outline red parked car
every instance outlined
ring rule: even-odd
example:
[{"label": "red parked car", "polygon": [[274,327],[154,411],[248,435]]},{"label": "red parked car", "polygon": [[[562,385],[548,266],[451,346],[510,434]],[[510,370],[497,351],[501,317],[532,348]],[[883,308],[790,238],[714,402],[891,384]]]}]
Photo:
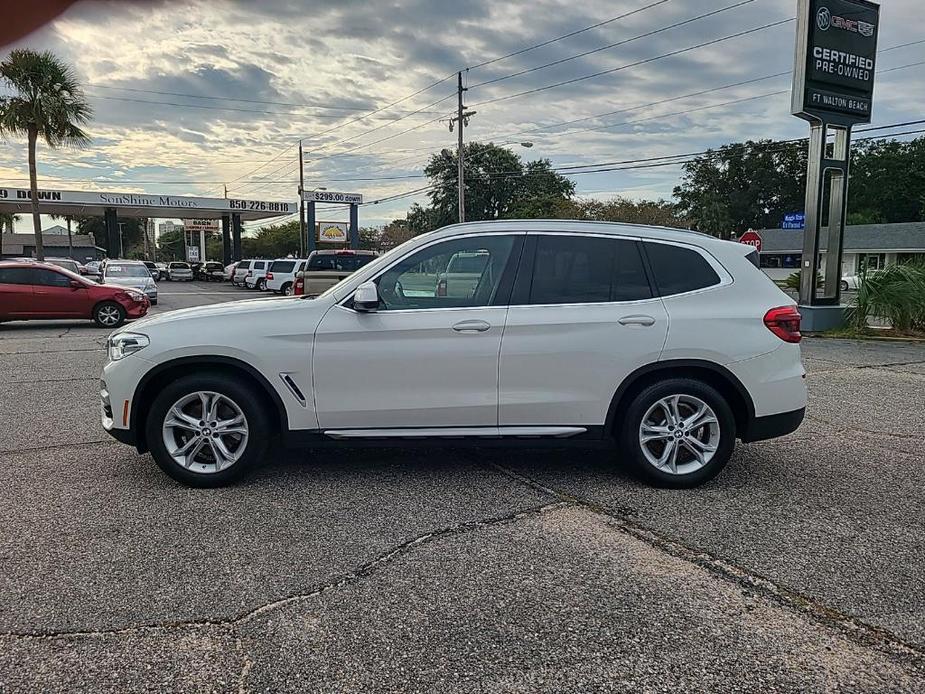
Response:
[{"label": "red parked car", "polygon": [[24,261],[0,262],[0,322],[15,320],[70,319],[93,319],[101,328],[116,328],[126,320],[144,317],[150,306],[150,302],[144,294],[135,290],[113,285],[97,284],[63,268],[47,264]]}]

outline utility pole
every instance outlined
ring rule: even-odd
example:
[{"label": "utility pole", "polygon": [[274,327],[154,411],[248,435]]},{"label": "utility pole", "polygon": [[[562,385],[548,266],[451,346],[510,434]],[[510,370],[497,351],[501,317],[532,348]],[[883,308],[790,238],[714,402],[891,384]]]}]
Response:
[{"label": "utility pole", "polygon": [[305,257],[304,246],[306,239],[305,205],[304,196],[304,167],[302,141],[300,138],[299,147],[299,156],[300,182],[298,191],[300,200],[299,201],[300,237],[299,235],[300,253],[300,257]]},{"label": "utility pole", "polygon": [[465,201],[464,156],[464,126],[467,126],[469,117],[475,115],[477,111],[466,111],[463,101],[463,93],[468,89],[463,87],[462,71],[458,72],[458,105],[457,116],[449,121],[449,128],[452,133],[455,123],[458,128],[458,190],[459,212],[459,222],[465,222]]}]

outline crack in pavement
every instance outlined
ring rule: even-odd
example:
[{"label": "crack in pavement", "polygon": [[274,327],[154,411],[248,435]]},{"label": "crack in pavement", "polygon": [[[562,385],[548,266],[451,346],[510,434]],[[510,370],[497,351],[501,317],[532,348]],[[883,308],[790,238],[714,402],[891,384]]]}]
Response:
[{"label": "crack in pavement", "polygon": [[878,430],[874,430],[842,425],[814,415],[805,415],[806,418],[829,427],[833,430],[832,434],[848,432],[853,432],[861,434],[865,434],[888,437],[906,440],[918,440],[923,439],[923,435],[915,434],[896,433]]},{"label": "crack in pavement", "polygon": [[0,639],[25,639],[50,640],[70,638],[103,637],[162,631],[181,628],[210,627],[230,629],[233,635],[235,627],[265,614],[294,603],[310,600],[330,591],[338,589],[376,573],[378,569],[423,544],[468,533],[482,528],[513,523],[525,518],[536,516],[572,506],[571,502],[558,501],[499,516],[459,523],[430,531],[402,542],[349,572],[343,573],[334,578],[307,591],[268,602],[230,617],[221,619],[196,619],[156,622],[128,626],[116,629],[44,631],[14,631],[0,632]]},{"label": "crack in pavement", "polygon": [[807,616],[817,623],[836,630],[863,647],[873,648],[907,667],[925,675],[925,648],[909,642],[889,630],[869,624],[784,586],[752,570],[720,557],[706,550],[692,548],[658,531],[631,520],[627,516],[589,500],[551,487],[497,463],[491,462],[487,464],[516,481],[558,499],[564,503],[584,508],[608,519],[622,532],[672,556],[700,566],[714,575],[731,581],[786,608]]},{"label": "crack in pavement", "polygon": [[61,378],[39,379],[22,380],[12,381],[4,381],[4,385],[30,384],[43,383],[79,382],[99,382],[99,378],[89,378]]},{"label": "crack in pavement", "polygon": [[[100,352],[103,346],[101,346],[90,349],[79,348],[59,350],[46,350],[40,354],[60,354],[80,352]],[[9,355],[35,355],[40,353],[35,350],[31,350],[28,351],[0,352],[0,356]]]},{"label": "crack in pavement", "polygon": [[11,454],[35,452],[45,450],[50,450],[67,447],[70,448],[81,446],[97,445],[104,444],[115,444],[124,445],[111,438],[103,439],[79,442],[72,442],[39,446],[27,447],[11,449],[0,449],[0,453],[7,453]]}]

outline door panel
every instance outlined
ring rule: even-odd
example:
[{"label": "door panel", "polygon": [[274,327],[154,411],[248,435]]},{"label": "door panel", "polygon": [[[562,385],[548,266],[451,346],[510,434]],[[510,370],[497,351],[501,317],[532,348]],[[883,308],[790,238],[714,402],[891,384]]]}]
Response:
[{"label": "door panel", "polygon": [[[320,428],[378,428],[468,426],[497,426],[498,357],[506,308],[491,307],[361,313],[337,305],[325,315],[316,333],[313,356],[315,393]],[[462,329],[470,321],[471,330]]]},{"label": "door panel", "polygon": [[33,287],[33,301],[36,313],[47,318],[89,317],[89,310],[86,306],[88,299],[89,290],[83,286],[78,289],[70,286],[70,278],[60,273],[46,269],[36,269],[36,282]]},{"label": "door panel", "polygon": [[[313,355],[313,368],[318,418],[321,429],[453,427],[498,427],[498,358],[510,289],[523,235],[491,234],[466,236],[434,242],[397,261],[376,278],[380,301],[377,312],[356,312],[348,304],[335,306],[325,314],[316,332]],[[469,289],[446,294],[438,288],[453,260],[463,255],[480,258],[479,269]]]},{"label": "door panel", "polygon": [[[642,302],[626,304],[532,306],[510,307],[500,357],[500,425],[603,425],[612,398],[619,384],[638,367],[657,361],[664,345],[668,324],[667,314],[659,298]],[[620,321],[626,318],[632,319],[625,326]]]},{"label": "door panel", "polygon": [[0,317],[27,317],[31,315],[32,307],[32,285],[25,282],[31,281],[31,270],[24,268],[1,268],[0,273]]},{"label": "door panel", "polygon": [[520,271],[506,322],[499,364],[499,425],[567,425],[598,426],[604,424],[611,400],[619,384],[638,367],[658,360],[667,338],[668,317],[662,301],[653,297],[635,240],[587,235],[531,234]]}]

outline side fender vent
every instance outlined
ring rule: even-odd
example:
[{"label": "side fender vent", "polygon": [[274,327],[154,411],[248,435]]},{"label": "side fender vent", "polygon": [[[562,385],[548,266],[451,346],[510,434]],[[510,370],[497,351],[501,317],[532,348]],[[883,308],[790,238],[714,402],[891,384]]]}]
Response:
[{"label": "side fender vent", "polygon": [[303,393],[289,373],[279,373],[280,377],[290,391],[299,402],[302,407],[306,407],[306,399]]}]

